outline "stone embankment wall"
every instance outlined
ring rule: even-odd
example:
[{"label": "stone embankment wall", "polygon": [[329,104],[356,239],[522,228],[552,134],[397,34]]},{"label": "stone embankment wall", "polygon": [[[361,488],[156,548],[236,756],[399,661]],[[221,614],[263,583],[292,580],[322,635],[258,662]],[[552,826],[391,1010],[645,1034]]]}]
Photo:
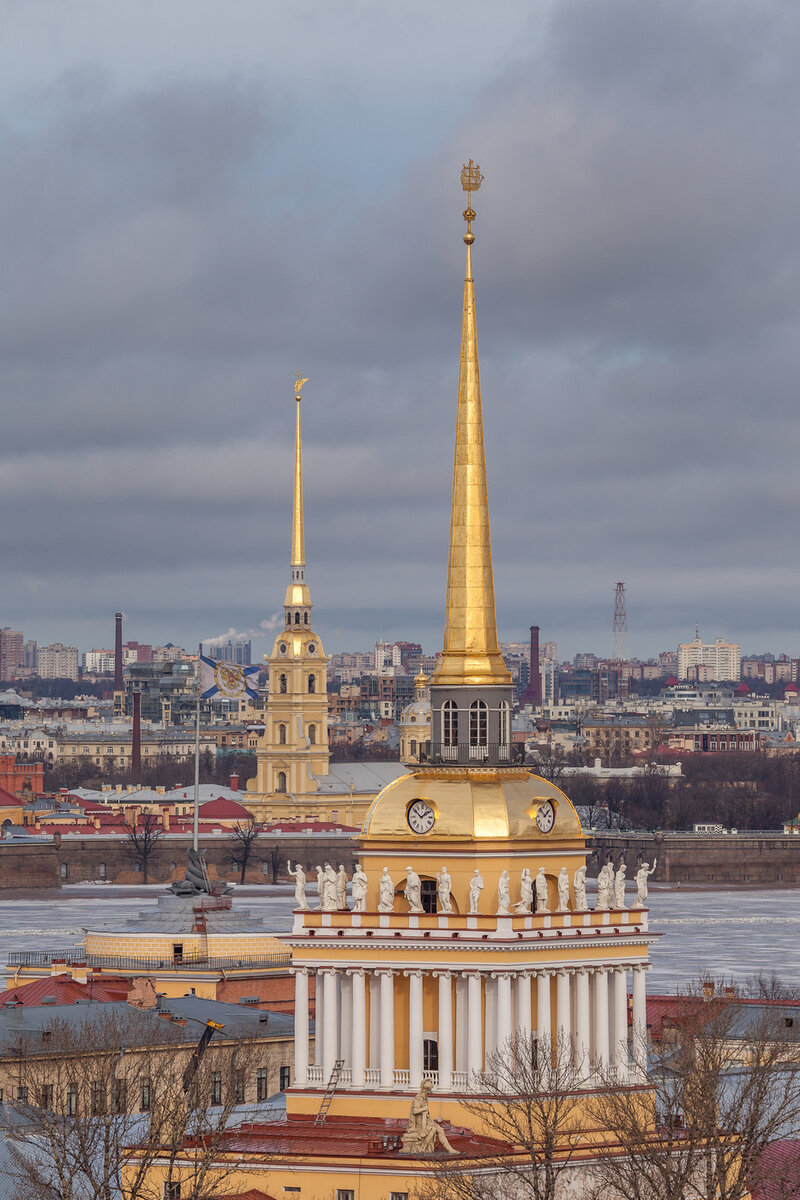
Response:
[{"label": "stone embankment wall", "polygon": [[800,837],[778,833],[740,833],[736,834],[700,835],[673,833],[629,834],[596,834],[587,839],[587,847],[591,852],[590,876],[612,855],[616,864],[623,857],[628,867],[627,875],[631,878],[640,862],[658,860],[653,880],[660,882],[706,884],[730,883],[735,884],[800,883]]},{"label": "stone embankment wall", "polygon": [[[130,846],[125,838],[112,836],[79,838],[70,836],[39,844],[0,842],[0,889],[43,888],[101,880],[122,884],[143,884],[143,872],[130,853]],[[287,860],[301,862],[314,882],[316,865],[329,861],[338,868],[340,862],[352,874],[357,848],[352,838],[341,835],[265,835],[257,841],[246,872],[246,883],[272,882],[272,852],[278,847],[278,879],[288,883]],[[183,835],[170,834],[159,839],[148,862],[148,883],[163,883],[183,878],[191,839]],[[224,836],[200,837],[200,848],[205,852],[211,878],[238,882],[241,870],[232,860],[232,838]]]}]

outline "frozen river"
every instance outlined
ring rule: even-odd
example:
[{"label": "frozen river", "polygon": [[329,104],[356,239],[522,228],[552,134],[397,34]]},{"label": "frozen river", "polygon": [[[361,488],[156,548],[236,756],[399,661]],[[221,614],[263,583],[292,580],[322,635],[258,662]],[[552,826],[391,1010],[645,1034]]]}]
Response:
[{"label": "frozen river", "polygon": [[[651,950],[653,969],[648,978],[649,992],[672,991],[689,977],[705,970],[739,980],[757,972],[776,972],[786,982],[800,987],[800,888],[764,889],[679,889],[669,885],[651,885],[650,931],[662,934]],[[10,951],[65,948],[80,944],[84,927],[131,916],[152,906],[163,889],[161,885],[135,888],[81,885],[64,888],[60,893],[32,892],[17,898],[0,894],[0,964],[5,962]],[[236,888],[239,903],[265,918],[276,933],[290,928],[293,888],[287,885]]]}]

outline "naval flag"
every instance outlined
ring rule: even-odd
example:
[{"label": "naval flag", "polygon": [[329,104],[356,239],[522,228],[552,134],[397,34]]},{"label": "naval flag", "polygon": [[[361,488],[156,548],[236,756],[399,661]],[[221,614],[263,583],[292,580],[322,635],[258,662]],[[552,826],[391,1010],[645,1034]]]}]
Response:
[{"label": "naval flag", "polygon": [[227,699],[242,699],[246,697],[258,700],[257,682],[259,669],[258,665],[241,665],[228,662],[218,662],[201,654],[199,664],[200,699],[208,699],[217,696]]}]

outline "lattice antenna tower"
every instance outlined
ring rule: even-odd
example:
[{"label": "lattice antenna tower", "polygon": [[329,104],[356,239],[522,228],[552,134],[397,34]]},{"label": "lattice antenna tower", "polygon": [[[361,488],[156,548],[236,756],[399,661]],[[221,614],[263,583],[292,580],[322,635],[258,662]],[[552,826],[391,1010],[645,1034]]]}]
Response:
[{"label": "lattice antenna tower", "polygon": [[625,601],[625,582],[617,582],[615,586],[615,592],[614,611],[612,627],[612,661],[620,663],[627,661],[627,621]]}]

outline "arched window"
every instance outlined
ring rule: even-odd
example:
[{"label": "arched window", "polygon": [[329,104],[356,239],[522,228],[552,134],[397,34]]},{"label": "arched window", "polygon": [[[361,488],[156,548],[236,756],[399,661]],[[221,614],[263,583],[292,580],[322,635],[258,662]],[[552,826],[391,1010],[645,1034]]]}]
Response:
[{"label": "arched window", "polygon": [[507,745],[510,740],[510,706],[508,701],[502,700],[499,706],[499,741],[501,745]]},{"label": "arched window", "polygon": [[308,678],[308,693],[315,693],[316,687],[316,678],[314,674],[310,674]]},{"label": "arched window", "polygon": [[296,611],[294,620],[296,625],[300,625],[300,613]]},{"label": "arched window", "polygon": [[313,723],[309,726],[308,733],[309,743],[312,745],[316,744],[316,727]]},{"label": "arched window", "polygon": [[286,773],[282,771],[278,772],[277,791],[283,793],[285,793],[287,789]]},{"label": "arched window", "polygon": [[308,626],[308,614],[307,611],[304,615],[304,624]]},{"label": "arched window", "polygon": [[287,676],[281,673],[279,681],[279,691],[283,694],[287,693]]},{"label": "arched window", "polygon": [[470,746],[485,746],[487,742],[488,708],[485,702],[481,700],[474,700],[470,706]]},{"label": "arched window", "polygon": [[279,736],[278,740],[280,745],[285,745],[287,740],[287,728],[285,724],[280,724],[278,730]]},{"label": "arched window", "polygon": [[444,702],[442,710],[443,730],[443,743],[447,746],[456,746],[458,742],[458,712],[456,704],[453,700],[448,700]]},{"label": "arched window", "polygon": [[286,617],[286,623],[287,627],[291,625],[291,614],[287,612]]}]

